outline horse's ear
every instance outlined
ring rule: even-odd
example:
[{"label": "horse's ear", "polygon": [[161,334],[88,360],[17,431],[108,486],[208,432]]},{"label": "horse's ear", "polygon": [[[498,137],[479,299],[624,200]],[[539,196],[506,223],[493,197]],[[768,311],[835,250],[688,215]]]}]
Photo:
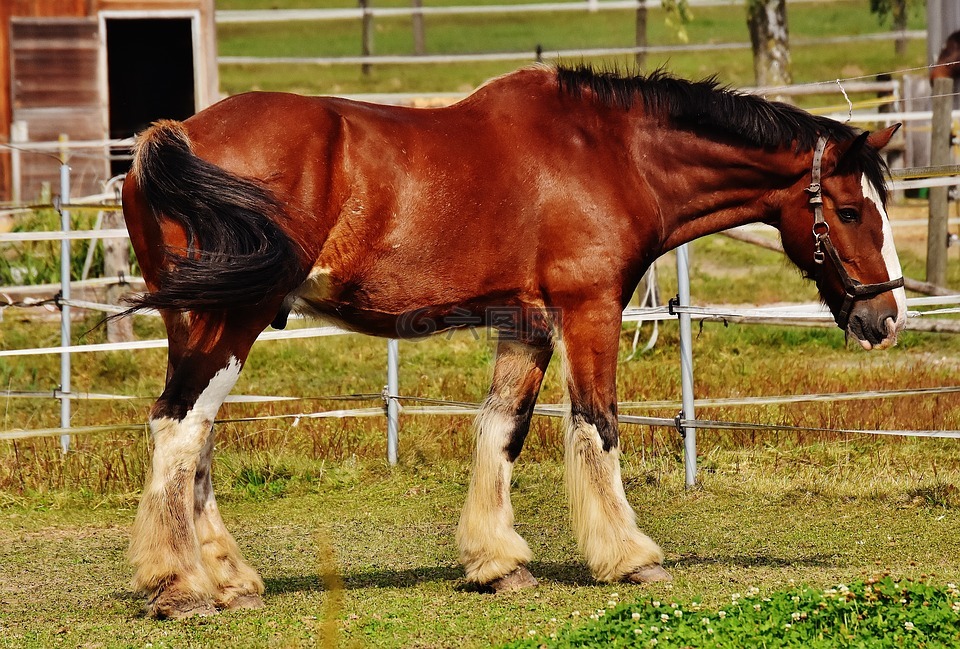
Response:
[{"label": "horse's ear", "polygon": [[873,132],[864,131],[854,138],[838,144],[834,150],[833,155],[828,157],[824,162],[824,174],[835,173],[844,169],[855,161],[865,145],[868,145],[875,150],[879,150],[886,146],[896,131],[900,128],[901,124],[897,123],[889,127]]},{"label": "horse's ear", "polygon": [[899,122],[884,129],[869,133],[867,140],[867,143],[876,150],[880,150],[888,144],[892,137],[901,126]]},{"label": "horse's ear", "polygon": [[822,165],[824,175],[829,175],[838,172],[843,169],[848,162],[855,160],[863,147],[867,142],[870,133],[865,131],[855,137],[837,144],[824,158]]}]

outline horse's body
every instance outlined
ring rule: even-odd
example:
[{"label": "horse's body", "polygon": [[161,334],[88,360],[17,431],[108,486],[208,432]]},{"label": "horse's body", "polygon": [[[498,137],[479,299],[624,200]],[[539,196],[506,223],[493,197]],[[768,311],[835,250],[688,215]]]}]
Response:
[{"label": "horse's body", "polygon": [[[161,122],[142,134],[124,191],[124,214],[150,292],[138,304],[162,311],[170,341],[167,385],[150,416],[155,445],[152,475],[145,487],[131,546],[136,588],[148,595],[151,614],[173,616],[261,604],[262,581],[242,559],[217,510],[210,480],[213,420],[259,332],[271,323],[282,327],[290,308],[334,320],[360,332],[384,336],[410,336],[483,321],[502,329],[491,391],[478,418],[474,471],[457,538],[468,580],[499,590],[536,584],[525,567],[532,555],[514,528],[509,489],[512,467],[522,447],[544,372],[555,349],[563,349],[572,411],[565,440],[568,493],[578,543],[597,579],[644,582],[668,578],[660,548],[638,530],[619,477],[616,413],[616,361],[622,310],[648,265],[664,252],[699,236],[749,222],[768,222],[780,228],[789,257],[812,276],[842,327],[868,348],[892,345],[905,317],[903,291],[892,282],[900,273],[883,207],[880,149],[894,129],[862,137],[846,126],[789,107],[663,76],[627,79],[581,70],[536,67],[494,80],[457,105],[442,109],[411,109],[265,92],[229,98],[182,123]],[[813,164],[823,177],[823,223],[816,227],[807,192]],[[818,264],[817,228],[837,254]],[[844,273],[873,288],[853,297]],[[822,161],[814,162],[813,149],[821,136]]]}]

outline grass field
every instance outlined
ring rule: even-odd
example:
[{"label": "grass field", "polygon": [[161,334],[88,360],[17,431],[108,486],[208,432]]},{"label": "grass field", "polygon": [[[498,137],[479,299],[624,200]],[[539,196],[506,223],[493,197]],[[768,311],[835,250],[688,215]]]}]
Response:
[{"label": "grass field", "polygon": [[[492,52],[531,52],[529,63],[538,44],[549,50],[633,46],[635,40],[634,13],[629,11],[603,11],[592,14],[572,12],[470,16],[431,16],[426,18],[427,52],[433,54]],[[359,66],[229,65],[220,68],[222,90],[230,94],[250,89],[291,90],[311,94],[375,92],[467,92],[487,79],[524,65],[524,61],[493,63],[373,66],[369,75],[362,74]],[[829,3],[800,3],[790,5],[789,20],[795,83],[831,80],[905,69],[925,65],[925,43],[921,40],[910,41],[906,58],[895,57],[892,41],[863,43],[851,47],[798,44],[807,39],[884,31],[864,0],[843,0]],[[252,56],[351,56],[360,54],[360,21],[346,20],[302,23],[226,24],[218,28],[220,54]],[[705,53],[678,52],[648,56],[646,68],[663,67],[681,76],[695,79],[715,75],[724,83],[739,86],[754,84],[751,52],[746,48]],[[743,8],[705,7],[695,9],[694,20],[685,27],[691,43],[749,43]],[[413,45],[409,18],[377,18],[374,54],[413,54]],[[681,45],[676,29],[666,25],[656,2],[651,2],[647,41],[652,45]],[[632,59],[626,56],[594,60],[599,65],[617,65],[632,70]],[[843,102],[840,95],[808,99],[810,107],[830,106]],[[911,14],[910,29],[924,28],[922,11]],[[235,3],[218,3],[222,8],[249,7],[248,0],[239,0]]]},{"label": "grass field", "polygon": [[[143,618],[127,584],[131,572],[123,556],[149,457],[149,437],[144,429],[76,436],[71,454],[61,458],[55,438],[0,441],[0,647],[311,647],[483,647],[590,627],[598,613],[628,604],[653,612],[653,600],[712,612],[756,588],[759,600],[808,584],[817,590],[883,575],[938,585],[960,581],[960,457],[954,440],[859,437],[818,432],[700,431],[700,486],[683,490],[682,441],[673,429],[623,426],[623,477],[642,528],[663,545],[675,583],[644,588],[595,584],[580,561],[565,517],[560,421],[536,418],[513,481],[518,530],[531,543],[540,589],[517,595],[490,597],[467,589],[456,561],[454,530],[466,489],[472,440],[469,417],[402,416],[399,467],[385,464],[384,419],[229,421],[219,426],[214,478],[223,515],[248,559],[263,573],[268,608],[170,624]],[[960,338],[907,331],[895,349],[870,355],[846,344],[839,330],[742,326],[705,322],[694,343],[697,396],[716,398],[954,385],[960,372]],[[223,420],[376,404],[380,401],[336,402],[323,396],[381,392],[385,371],[385,342],[360,336],[257,345],[234,393],[301,396],[304,401],[223,407]],[[811,427],[883,429],[960,429],[960,396],[952,394],[894,399],[700,408],[702,417]],[[815,299],[815,291],[777,254],[717,236],[693,244],[692,294],[698,303],[763,303]],[[430,51],[469,51],[630,44],[632,15],[538,17],[537,25],[512,19],[427,22]],[[352,68],[258,69],[229,66],[220,71],[228,92],[257,87],[322,92],[465,90],[509,66],[376,67],[368,79]],[[164,351],[74,355],[73,384],[78,391],[131,395],[129,401],[81,401],[74,404],[74,425],[142,424],[163,381]],[[482,331],[401,343],[401,394],[477,402],[486,392],[494,346]],[[358,25],[221,27],[221,53],[349,54],[358,42]],[[654,351],[629,360],[633,328],[622,331],[618,397],[624,401],[677,400],[680,394],[676,325],[667,323]],[[914,41],[907,61],[895,61],[891,44],[793,49],[798,81],[854,76],[911,66],[922,60],[923,42]],[[795,38],[879,30],[864,1],[790,5],[791,33]],[[752,83],[747,51],[653,61],[688,77],[718,74],[725,83]],[[58,358],[0,359],[0,389],[52,392],[58,384]],[[28,312],[6,309],[0,327],[0,350],[57,344],[59,325]],[[700,9],[688,31],[693,42],[747,40],[740,10]],[[58,426],[58,405],[51,398],[3,400],[2,430]],[[905,274],[922,279],[925,244],[923,230],[896,228]],[[410,27],[401,21],[378,20],[377,52],[406,52]],[[563,401],[559,367],[550,367],[541,402]],[[672,255],[659,265],[663,296],[676,291]],[[675,42],[658,12],[651,12],[651,42]],[[92,317],[74,327],[81,342],[103,341]],[[898,221],[923,216],[926,204],[913,203],[892,211]],[[162,337],[156,320],[136,319],[139,338]],[[677,407],[623,409],[627,413],[674,416]],[[234,0],[221,8],[261,7],[261,0]],[[960,263],[950,261],[950,285],[960,286]]]}]

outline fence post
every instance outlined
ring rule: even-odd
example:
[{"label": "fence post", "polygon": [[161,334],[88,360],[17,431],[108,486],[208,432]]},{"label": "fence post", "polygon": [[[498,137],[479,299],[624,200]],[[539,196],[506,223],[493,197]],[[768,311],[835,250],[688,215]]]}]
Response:
[{"label": "fence post", "polygon": [[[693,380],[692,337],[691,317],[689,313],[678,313],[679,324],[682,401],[681,418],[689,420],[695,419]],[[684,427],[680,430],[684,440],[685,487],[690,489],[696,485],[696,457],[697,453],[696,440],[696,427]],[[690,305],[689,264],[688,247],[686,243],[677,248],[677,264],[678,288],[677,305],[685,307]]]},{"label": "fence post", "polygon": [[388,461],[391,466],[397,465],[398,460],[399,407],[396,397],[399,393],[398,367],[399,363],[399,347],[397,339],[387,339],[388,358],[386,396],[386,410],[388,429],[387,449]]},{"label": "fence post", "polygon": [[[359,0],[359,5],[362,11],[362,28],[361,53],[363,57],[368,57],[373,54],[374,46],[374,32],[373,15],[370,11],[369,4],[370,0]],[[369,75],[372,68],[371,64],[365,63],[361,67],[362,75]]]},{"label": "fence post", "polygon": [[[927,247],[926,282],[945,287],[947,278],[948,228],[948,186],[929,188],[929,217]],[[934,80],[933,87],[931,144],[930,149],[930,166],[940,166],[951,164],[951,111],[953,104],[953,80],[948,78]]]},{"label": "fence post", "polygon": [[425,32],[424,17],[422,12],[423,0],[412,0],[412,5],[415,10],[412,15],[412,26],[414,45],[414,52],[417,56],[425,54]]},{"label": "fence post", "polygon": [[[61,270],[60,274],[61,292],[61,347],[66,348],[71,344],[71,315],[69,303],[70,298],[71,266],[71,241],[65,237],[61,241]],[[69,157],[66,145],[67,136],[61,135],[59,139],[62,144],[61,149],[59,210],[61,217],[61,230],[65,234],[71,231],[70,212],[64,206],[70,202],[70,178]],[[71,407],[71,356],[69,351],[63,350],[60,355],[61,359],[60,403],[61,407],[61,428],[68,429],[70,425]],[[62,434],[60,438],[61,450],[63,454],[68,453],[71,441],[69,434]]]},{"label": "fence post", "polygon": [[[15,146],[10,150],[11,160],[11,175],[12,186],[11,196],[14,204],[22,202],[22,193],[21,189],[22,181],[22,166],[21,153],[19,148]],[[27,143],[29,134],[27,122],[22,120],[11,122],[10,129],[10,141],[13,145]]]},{"label": "fence post", "polygon": [[[648,13],[647,11],[646,0],[638,0],[635,25],[636,25],[635,43],[638,48],[646,48],[648,44],[647,36],[648,32],[647,27],[647,19]],[[642,71],[645,65],[646,53],[645,49],[636,51],[635,60],[637,68]]]}]

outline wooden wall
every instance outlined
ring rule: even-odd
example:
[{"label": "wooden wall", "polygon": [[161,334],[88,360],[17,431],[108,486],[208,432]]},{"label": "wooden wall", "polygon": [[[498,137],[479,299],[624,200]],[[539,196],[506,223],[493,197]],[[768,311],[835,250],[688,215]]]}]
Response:
[{"label": "wooden wall", "polygon": [[[12,116],[10,67],[11,53],[9,47],[9,24],[11,16],[38,17],[80,17],[92,14],[92,0],[1,0],[0,5],[0,141],[5,142],[9,140],[11,120]],[[0,154],[0,199],[10,198],[9,155]]]},{"label": "wooden wall", "polygon": [[[0,142],[9,142],[15,100],[21,115],[25,106],[31,111],[30,140],[55,139],[58,132],[68,132],[72,139],[101,139],[107,136],[102,132],[105,110],[99,84],[99,28],[98,15],[99,11],[142,12],[176,10],[198,11],[200,16],[200,42],[194,69],[198,84],[197,103],[199,109],[217,100],[218,94],[214,0],[0,0]],[[67,21],[63,38],[52,44],[48,37],[43,53],[32,44],[29,21],[18,20],[20,51],[11,53],[11,17],[24,18],[74,18],[87,20]],[[11,163],[9,153],[0,148],[0,201],[11,199]],[[15,56],[17,69],[26,73],[14,89],[11,85],[11,64]],[[82,177],[84,169],[75,169]]]}]

